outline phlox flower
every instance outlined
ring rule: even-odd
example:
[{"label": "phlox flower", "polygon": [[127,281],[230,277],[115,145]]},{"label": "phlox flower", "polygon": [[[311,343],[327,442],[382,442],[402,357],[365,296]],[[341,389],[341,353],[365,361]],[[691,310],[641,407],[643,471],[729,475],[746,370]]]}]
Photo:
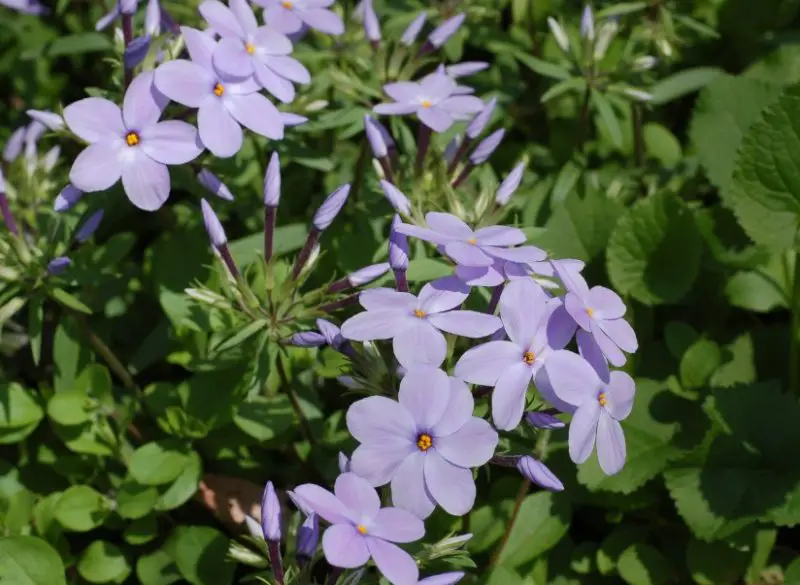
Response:
[{"label": "phlox flower", "polygon": [[344,33],[344,24],[341,18],[329,8],[334,4],[334,0],[254,0],[255,3],[265,8],[265,20],[272,26],[286,34],[298,33],[306,26],[328,34],[339,35]]}]

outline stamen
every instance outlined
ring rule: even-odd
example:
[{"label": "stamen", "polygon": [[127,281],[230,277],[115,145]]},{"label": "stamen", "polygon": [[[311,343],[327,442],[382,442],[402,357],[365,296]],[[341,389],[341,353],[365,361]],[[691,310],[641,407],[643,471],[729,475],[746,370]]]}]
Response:
[{"label": "stamen", "polygon": [[426,109],[432,107],[432,105],[433,105],[431,101],[427,99],[423,99],[421,103],[421,106]]},{"label": "stamen", "polygon": [[466,242],[472,245],[476,245],[477,243],[477,239],[475,238],[471,238]]},{"label": "stamen", "polygon": [[424,452],[432,447],[432,439],[430,435],[422,433],[419,437],[417,443],[419,450]]},{"label": "stamen", "polygon": [[365,536],[368,532],[367,528],[364,525],[360,524],[356,526],[357,531],[361,534]]},{"label": "stamen", "polygon": [[245,46],[246,50],[246,51],[249,55],[253,55],[255,52],[256,48],[253,44],[248,42]]},{"label": "stamen", "polygon": [[138,133],[131,131],[126,136],[126,142],[128,146],[137,146],[140,142],[140,137]]},{"label": "stamen", "polygon": [[606,406],[607,402],[606,394],[604,393],[600,393],[598,397],[598,401],[600,406],[602,407]]},{"label": "stamen", "polygon": [[418,318],[423,318],[426,316],[426,312],[420,309],[415,309],[414,311],[414,315]]},{"label": "stamen", "polygon": [[594,314],[594,312],[592,308],[586,308],[586,312],[589,317],[592,318]]},{"label": "stamen", "polygon": [[224,87],[221,83],[217,82],[215,86],[213,91],[216,96],[221,97],[224,93]]},{"label": "stamen", "polygon": [[532,351],[526,351],[523,355],[523,359],[524,363],[528,365],[532,365],[535,361],[536,360],[536,356],[534,352]]},{"label": "stamen", "polygon": [[293,2],[290,0],[283,0],[281,3],[282,6],[287,9],[291,10],[293,7]]}]

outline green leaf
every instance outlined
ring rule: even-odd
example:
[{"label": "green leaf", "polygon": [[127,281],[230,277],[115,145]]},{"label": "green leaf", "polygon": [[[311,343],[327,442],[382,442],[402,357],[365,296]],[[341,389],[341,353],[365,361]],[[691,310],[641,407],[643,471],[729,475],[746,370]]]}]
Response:
[{"label": "green leaf", "polygon": [[59,555],[49,544],[38,538],[30,536],[12,536],[0,539],[0,583],[11,585],[66,585],[65,570]]},{"label": "green leaf", "polygon": [[614,112],[611,102],[601,93],[593,89],[591,91],[591,99],[599,115],[600,120],[608,132],[613,144],[617,148],[623,148],[623,134],[619,119]]},{"label": "green leaf", "polygon": [[268,441],[282,434],[294,424],[294,412],[288,397],[282,394],[271,398],[257,397],[248,402],[241,403],[237,408],[234,420],[237,427],[259,441]]},{"label": "green leaf", "polygon": [[78,299],[69,293],[59,288],[51,289],[51,294],[52,298],[64,306],[68,308],[88,315],[92,314],[92,310]]},{"label": "green leaf", "polygon": [[450,274],[453,269],[447,264],[439,260],[427,258],[421,258],[410,261],[407,276],[408,282],[426,282]]},{"label": "green leaf", "polygon": [[134,519],[145,517],[154,509],[159,497],[158,491],[155,487],[142,485],[131,478],[129,478],[121,484],[117,490],[116,498],[117,502],[117,511],[123,518]]},{"label": "green leaf", "polygon": [[673,572],[670,564],[663,554],[653,547],[645,544],[637,543],[625,550],[619,558],[617,569],[623,580],[630,585],[661,585],[673,578]]},{"label": "green leaf", "polygon": [[[277,255],[286,254],[300,249],[305,242],[308,232],[307,225],[300,223],[296,223],[276,228],[274,235],[274,244],[273,253]],[[258,258],[263,258],[264,235],[262,231],[243,238],[230,242],[229,247],[231,253],[238,266],[242,268],[250,264]]]},{"label": "green leaf", "polygon": [[731,585],[740,581],[748,563],[748,554],[721,542],[708,543],[692,539],[688,545],[686,555],[687,566],[695,583],[699,585]]},{"label": "green leaf", "polygon": [[0,326],[13,317],[21,308],[25,306],[25,299],[22,297],[13,297],[0,307]]},{"label": "green leaf", "polygon": [[181,473],[159,498],[155,506],[155,510],[164,511],[174,509],[179,507],[186,503],[197,491],[203,472],[202,460],[196,452],[192,451],[189,456],[189,462]]},{"label": "green leaf", "polygon": [[745,135],[737,157],[733,178],[729,187],[723,191],[724,203],[732,209],[744,230],[753,241],[776,250],[783,250],[796,247],[798,242],[798,223],[800,219],[800,178],[796,171],[800,162],[800,84],[787,88],[781,95],[776,103],[766,108],[759,120],[752,125]]},{"label": "green leaf", "polygon": [[633,525],[622,525],[615,528],[603,541],[597,551],[596,558],[596,564],[599,572],[603,575],[608,575],[612,573],[616,570],[618,561],[622,554],[626,550],[635,543],[643,541],[647,536],[647,531],[645,528]]},{"label": "green leaf", "polygon": [[555,494],[548,492],[540,492],[526,497],[522,504],[500,555],[499,562],[509,568],[515,568],[527,563],[555,546],[567,532],[571,518],[571,511],[568,499],[562,494]]},{"label": "green leaf", "polygon": [[190,463],[190,451],[182,440],[168,438],[148,443],[140,447],[132,454],[129,465],[130,474],[139,484],[153,486],[173,482]]},{"label": "green leaf", "polygon": [[34,395],[16,382],[5,382],[0,384],[0,428],[20,428],[38,424],[44,416],[44,411]]},{"label": "green leaf", "polygon": [[686,388],[691,389],[704,387],[721,363],[722,356],[719,344],[707,339],[699,339],[688,348],[681,358],[679,366],[681,384]]},{"label": "green leaf", "polygon": [[790,300],[790,292],[793,275],[792,264],[794,255],[783,253],[771,255],[764,264],[752,270],[744,270],[736,272],[727,282],[725,286],[725,294],[731,304],[744,309],[759,312],[768,312],[778,308],[787,308]]},{"label": "green leaf", "polygon": [[71,487],[64,492],[58,502],[55,512],[56,520],[67,530],[78,532],[85,532],[100,526],[111,511],[111,505],[107,498],[90,487],[85,485],[77,485]]},{"label": "green leaf", "polygon": [[682,161],[683,154],[680,142],[672,132],[664,126],[660,124],[652,122],[647,122],[643,128],[643,137],[645,146],[645,150],[648,156],[655,158],[664,166],[669,168],[674,167]]},{"label": "green leaf", "polygon": [[137,561],[136,574],[142,585],[170,585],[183,579],[175,562],[170,554],[164,549],[160,549],[152,553],[141,556]]},{"label": "green leaf", "polygon": [[150,515],[135,520],[128,525],[123,533],[123,539],[129,544],[139,546],[150,542],[159,537],[159,524],[157,515]]},{"label": "green leaf", "polygon": [[93,52],[112,50],[113,46],[108,36],[97,32],[87,32],[85,33],[67,35],[56,39],[51,45],[48,52],[50,57],[65,56]]},{"label": "green leaf", "polygon": [[90,352],[73,321],[62,319],[56,330],[53,349],[54,371],[54,388],[56,392],[74,390],[77,377],[82,370],[91,360]]},{"label": "green leaf", "polygon": [[670,76],[660,81],[651,87],[648,91],[653,95],[652,103],[658,105],[662,105],[685,95],[698,91],[722,74],[723,70],[717,68],[705,67],[698,67],[681,71]]},{"label": "green leaf", "polygon": [[28,335],[30,342],[31,351],[34,364],[38,366],[41,356],[43,322],[44,314],[44,298],[40,295],[35,295],[29,300],[28,311]]},{"label": "green leaf", "polygon": [[675,195],[666,192],[662,192],[637,202],[620,220],[611,235],[608,247],[608,271],[612,284],[621,294],[630,295],[646,305],[676,303],[689,291],[698,273],[702,251],[702,238],[689,208]]},{"label": "green leaf", "polygon": [[559,97],[568,92],[572,92],[579,93],[585,91],[586,83],[582,77],[576,77],[557,83],[544,93],[541,98],[541,102],[544,103]]},{"label": "green leaf", "polygon": [[80,391],[68,391],[54,394],[47,405],[47,415],[53,420],[63,425],[79,425],[90,421],[92,417],[92,413],[96,408],[94,402],[84,393]]},{"label": "green leaf", "polygon": [[227,558],[229,539],[221,533],[212,528],[199,526],[179,526],[170,534],[168,546],[177,565],[183,577],[193,585],[230,585],[233,580],[233,576],[236,565]]},{"label": "green leaf", "polygon": [[92,583],[102,584],[111,582],[120,583],[125,580],[132,570],[121,550],[113,544],[98,540],[89,545],[83,552],[78,560],[77,567],[78,572],[83,578]]},{"label": "green leaf", "polygon": [[563,203],[569,194],[573,192],[576,185],[581,176],[582,169],[579,165],[572,161],[567,161],[560,171],[555,182],[551,196],[551,200],[554,207]]},{"label": "green leaf", "polygon": [[541,75],[555,79],[562,80],[568,79],[570,75],[569,71],[558,65],[537,58],[529,54],[518,51],[514,51],[514,57],[518,59],[521,63],[533,71]]}]

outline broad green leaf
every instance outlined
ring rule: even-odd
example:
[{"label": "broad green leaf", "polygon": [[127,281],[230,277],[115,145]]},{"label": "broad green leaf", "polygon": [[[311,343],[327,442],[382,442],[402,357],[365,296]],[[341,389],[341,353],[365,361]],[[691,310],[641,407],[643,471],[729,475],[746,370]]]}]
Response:
[{"label": "broad green leaf", "polygon": [[87,485],[76,485],[66,490],[59,500],[55,512],[56,519],[65,529],[76,532],[86,532],[100,526],[111,511],[112,505],[107,498]]},{"label": "broad green leaf", "polygon": [[129,544],[137,546],[150,542],[159,537],[159,524],[157,516],[154,514],[132,521],[125,529],[123,533],[123,539]]},{"label": "broad green leaf", "polygon": [[162,548],[151,553],[139,557],[136,567],[136,574],[142,585],[170,585],[183,579],[183,578],[173,558],[166,550]]},{"label": "broad green leaf", "polygon": [[522,504],[500,555],[499,562],[509,568],[515,568],[525,564],[547,551],[557,544],[566,533],[570,523],[572,514],[568,499],[562,494],[556,494],[542,491],[526,497]]},{"label": "broad green leaf", "polygon": [[[295,223],[276,228],[274,235],[274,246],[273,253],[277,255],[286,254],[300,249],[305,242],[308,232],[307,225],[300,223]],[[229,246],[232,256],[241,269],[259,258],[263,258],[264,235],[262,231],[247,237],[230,242]]]},{"label": "broad green leaf", "polygon": [[707,67],[698,67],[681,71],[661,80],[650,88],[649,90],[653,97],[652,102],[657,105],[662,105],[683,96],[697,91],[701,89],[723,73],[722,69]]},{"label": "broad green leaf", "polygon": [[723,542],[708,543],[692,539],[688,545],[686,555],[687,566],[695,583],[699,585],[731,585],[740,581],[748,563],[748,554],[734,548]]},{"label": "broad green leaf", "polygon": [[75,390],[75,381],[82,370],[91,360],[90,349],[72,319],[62,319],[56,330],[53,349],[54,371],[54,387],[56,392]]},{"label": "broad green leaf", "polygon": [[89,422],[92,417],[92,412],[96,410],[94,401],[88,396],[82,392],[78,391],[67,391],[54,394],[47,405],[47,413],[49,418],[63,425],[78,425]]},{"label": "broad green leaf", "polygon": [[193,585],[230,585],[233,581],[233,574],[236,565],[227,558],[229,539],[224,535],[213,528],[200,526],[178,526],[170,535],[168,545],[170,551],[183,577]]},{"label": "broad green leaf", "polygon": [[117,546],[105,541],[97,540],[92,543],[83,552],[78,560],[77,567],[78,572],[83,578],[92,583],[101,584],[113,582],[120,583],[125,580],[130,573],[131,568],[123,553]]},{"label": "broad green leaf", "polygon": [[5,382],[0,384],[0,428],[7,429],[26,427],[37,424],[44,417],[44,411],[36,397],[29,391],[16,382]]},{"label": "broad green leaf", "polygon": [[725,286],[725,294],[731,304],[744,309],[759,312],[768,312],[777,308],[785,308],[789,306],[793,273],[793,255],[789,253],[777,253],[771,255],[764,264],[751,270],[743,270],[735,273],[727,282]]},{"label": "broad green leaf", "polygon": [[656,159],[664,166],[669,168],[674,167],[681,162],[683,155],[681,144],[674,134],[664,126],[660,124],[652,122],[647,122],[643,128],[643,138],[647,155]]},{"label": "broad green leaf", "polygon": [[518,573],[501,565],[495,567],[486,575],[485,579],[481,581],[482,585],[523,585],[524,582]]},{"label": "broad green leaf", "polygon": [[603,575],[608,575],[616,571],[618,561],[624,551],[633,545],[644,540],[647,536],[647,530],[643,527],[632,525],[622,525],[615,528],[602,542],[596,553],[596,564],[599,572]]},{"label": "broad green leaf", "polygon": [[702,249],[702,239],[691,211],[677,196],[666,192],[662,192],[639,201],[620,219],[611,235],[607,255],[609,276],[614,287],[622,294],[632,296],[647,305],[676,303],[689,291],[699,271]]},{"label": "broad green leaf", "polygon": [[88,315],[92,314],[92,310],[77,298],[71,294],[59,288],[51,289],[51,294],[54,299],[62,305],[68,308]]},{"label": "broad green leaf", "polygon": [[155,487],[142,485],[131,478],[127,478],[119,487],[116,494],[117,507],[117,511],[123,518],[136,519],[147,516],[154,509],[159,497],[158,491]]},{"label": "broad green leaf", "polygon": [[709,381],[709,385],[716,388],[724,388],[731,387],[741,384],[749,384],[755,382],[757,378],[752,335],[748,332],[739,336],[730,343],[724,346],[722,350],[722,362],[713,374]]},{"label": "broad green leaf", "polygon": [[447,264],[440,260],[428,258],[421,258],[410,261],[407,276],[408,282],[426,282],[450,274],[453,269]]},{"label": "broad green leaf", "polygon": [[268,441],[282,434],[294,424],[294,412],[287,396],[282,394],[271,398],[257,397],[247,402],[243,402],[237,407],[234,421],[237,427],[249,435],[260,441]]},{"label": "broad green leaf", "polygon": [[67,35],[56,39],[51,45],[48,52],[49,57],[64,56],[93,52],[112,50],[112,44],[108,36],[104,34],[96,32],[87,32],[85,33]]},{"label": "broad green leaf", "polygon": [[669,562],[657,548],[641,543],[637,543],[625,550],[619,558],[617,569],[623,580],[630,585],[661,585],[672,579],[674,574]]},{"label": "broad green leaf", "polygon": [[573,192],[576,185],[581,176],[582,169],[579,165],[572,161],[568,161],[561,169],[554,184],[551,196],[551,205],[555,207],[563,204],[567,197]]},{"label": "broad green leaf", "polygon": [[797,558],[788,566],[785,572],[784,577],[783,585],[796,585],[800,584],[800,558]]},{"label": "broad green leaf", "polygon": [[514,56],[524,65],[533,71],[544,76],[559,80],[564,80],[568,79],[570,75],[569,71],[560,66],[519,51],[515,51]]},{"label": "broad green leaf", "polygon": [[692,389],[699,388],[705,385],[721,363],[722,355],[719,345],[712,340],[700,339],[693,343],[686,351],[681,358],[679,366],[681,384],[686,388]]},{"label": "broad green leaf", "polygon": [[13,536],[0,539],[0,583],[11,585],[66,585],[65,569],[57,552],[46,541],[30,536]]},{"label": "broad green leaf", "polygon": [[732,209],[748,236],[756,243],[778,250],[796,248],[798,243],[798,224],[800,220],[800,175],[796,174],[800,162],[800,83],[786,89],[775,103],[766,108],[759,120],[752,125],[744,136],[736,161],[734,175],[729,187],[722,192],[725,204]]},{"label": "broad green leaf", "polygon": [[131,455],[129,471],[132,477],[140,484],[154,486],[165,484],[174,481],[190,463],[190,452],[185,443],[177,439],[164,439],[142,445]]},{"label": "broad green leaf", "polygon": [[105,417],[95,417],[89,422],[78,425],[62,425],[53,421],[52,425],[55,432],[70,450],[76,453],[104,456],[112,455],[118,448],[119,439]]},{"label": "broad green leaf", "polygon": [[181,473],[159,498],[155,505],[155,510],[164,511],[174,509],[179,507],[184,504],[197,492],[203,471],[202,461],[200,457],[196,452],[192,451],[189,456],[189,462]]},{"label": "broad green leaf", "polygon": [[613,109],[611,102],[601,93],[593,89],[591,92],[591,99],[599,115],[600,120],[608,132],[613,144],[617,148],[623,148],[623,134],[619,119]]}]

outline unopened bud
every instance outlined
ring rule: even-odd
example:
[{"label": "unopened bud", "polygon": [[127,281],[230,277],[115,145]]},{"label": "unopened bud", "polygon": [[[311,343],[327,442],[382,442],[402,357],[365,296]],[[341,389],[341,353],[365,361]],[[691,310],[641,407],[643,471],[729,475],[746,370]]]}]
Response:
[{"label": "unopened bud", "polygon": [[547,20],[548,25],[554,37],[557,44],[562,51],[569,54],[570,46],[570,42],[566,33],[559,23],[553,17],[548,17]]}]

